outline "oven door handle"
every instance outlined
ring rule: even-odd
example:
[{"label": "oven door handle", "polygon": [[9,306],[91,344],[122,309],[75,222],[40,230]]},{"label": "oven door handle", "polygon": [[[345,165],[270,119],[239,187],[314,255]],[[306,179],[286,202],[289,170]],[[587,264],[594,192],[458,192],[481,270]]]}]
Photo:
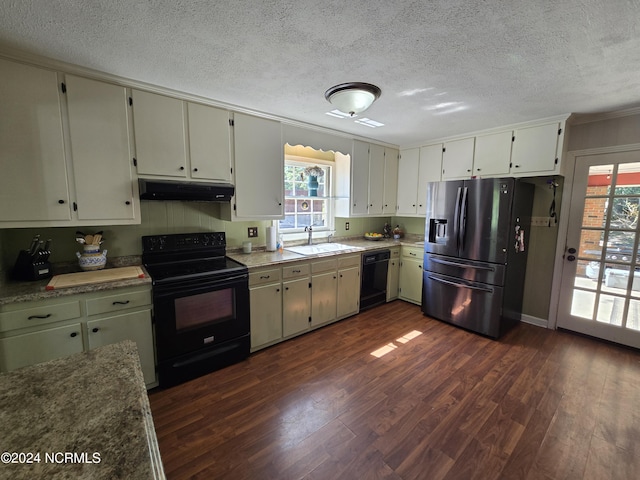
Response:
[{"label": "oven door handle", "polygon": [[209,280],[202,278],[200,283],[194,283],[194,279],[192,278],[185,282],[170,283],[154,286],[154,298],[158,299],[180,294],[185,293],[196,293],[203,291],[207,291],[229,287],[230,288],[238,286],[248,285],[248,274],[245,273],[219,279]]}]

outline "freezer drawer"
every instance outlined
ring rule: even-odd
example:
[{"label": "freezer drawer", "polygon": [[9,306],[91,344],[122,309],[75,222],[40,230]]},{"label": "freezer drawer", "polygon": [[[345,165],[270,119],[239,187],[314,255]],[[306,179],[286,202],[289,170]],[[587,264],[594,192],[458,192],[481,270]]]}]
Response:
[{"label": "freezer drawer", "polygon": [[457,278],[426,271],[423,272],[423,293],[422,310],[425,315],[495,338],[499,337],[501,333],[501,311],[503,299],[503,288],[496,286],[472,282]]},{"label": "freezer drawer", "polygon": [[493,285],[504,286],[506,270],[506,265],[486,262],[473,261],[464,259],[439,255],[425,253],[423,262],[424,270],[452,277],[458,277],[471,282],[485,283]]}]

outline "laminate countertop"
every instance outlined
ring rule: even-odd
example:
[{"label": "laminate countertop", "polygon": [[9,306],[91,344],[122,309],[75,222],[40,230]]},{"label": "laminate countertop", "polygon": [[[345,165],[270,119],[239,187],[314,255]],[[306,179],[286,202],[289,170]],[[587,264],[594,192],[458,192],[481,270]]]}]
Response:
[{"label": "laminate countertop", "polygon": [[[352,249],[324,253],[311,255],[304,255],[288,251],[286,246],[282,253],[277,252],[269,252],[262,248],[255,250],[248,254],[237,251],[231,251],[227,252],[227,256],[241,263],[249,268],[256,268],[298,261],[312,260],[337,255],[342,255],[352,253],[361,253],[365,251],[369,251],[402,246],[423,247],[425,240],[416,234],[406,238],[398,239],[383,238],[378,241],[367,240],[362,237],[355,238],[351,237],[346,239],[336,238],[335,243],[351,246]],[[315,242],[316,245],[320,245],[325,242]]]},{"label": "laminate countertop", "polygon": [[90,351],[0,374],[0,479],[74,479],[85,478],[94,480],[133,479],[165,479],[149,404],[135,343],[131,340],[94,349]]}]

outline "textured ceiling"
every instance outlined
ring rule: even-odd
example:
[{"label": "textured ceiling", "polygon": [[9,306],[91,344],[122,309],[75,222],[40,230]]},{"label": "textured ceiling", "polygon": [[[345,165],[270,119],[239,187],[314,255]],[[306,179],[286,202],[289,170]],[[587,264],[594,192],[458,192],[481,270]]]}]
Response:
[{"label": "textured ceiling", "polygon": [[[426,1],[388,0],[198,0],[137,1],[133,0],[3,0],[0,4],[0,50],[18,50],[205,97],[236,106],[359,135],[402,146],[414,145],[428,140],[568,113],[593,113],[640,105],[640,0],[485,1],[443,0]],[[326,115],[332,106],[323,98],[326,88],[349,81],[373,82],[383,90],[379,101],[361,115],[386,124],[376,129]]]}]

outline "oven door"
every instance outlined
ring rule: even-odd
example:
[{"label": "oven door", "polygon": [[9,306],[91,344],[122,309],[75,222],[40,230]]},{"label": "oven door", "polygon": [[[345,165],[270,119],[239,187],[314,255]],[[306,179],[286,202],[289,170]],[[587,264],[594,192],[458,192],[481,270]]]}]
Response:
[{"label": "oven door", "polygon": [[153,302],[158,362],[182,355],[191,353],[250,334],[250,323],[248,273],[243,273],[224,278],[208,279],[202,278],[172,282],[168,285],[153,286]]}]

